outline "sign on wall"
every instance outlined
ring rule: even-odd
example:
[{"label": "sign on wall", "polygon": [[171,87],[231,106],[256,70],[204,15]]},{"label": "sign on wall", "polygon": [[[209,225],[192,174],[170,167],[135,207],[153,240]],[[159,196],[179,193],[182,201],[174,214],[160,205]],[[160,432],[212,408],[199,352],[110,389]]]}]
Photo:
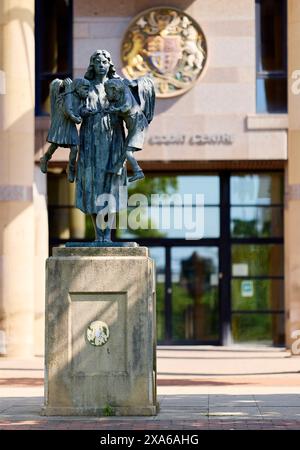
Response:
[{"label": "sign on wall", "polygon": [[241,283],[241,296],[244,297],[253,297],[254,293],[254,288],[253,281],[251,280],[243,280]]},{"label": "sign on wall", "polygon": [[191,88],[203,71],[207,57],[207,47],[205,37],[201,28],[192,17],[177,9],[163,7],[165,8],[153,8],[143,12],[132,21],[124,37],[121,50],[123,66],[123,71],[126,77],[133,79],[147,75],[153,75],[157,97],[170,97],[182,94]]}]

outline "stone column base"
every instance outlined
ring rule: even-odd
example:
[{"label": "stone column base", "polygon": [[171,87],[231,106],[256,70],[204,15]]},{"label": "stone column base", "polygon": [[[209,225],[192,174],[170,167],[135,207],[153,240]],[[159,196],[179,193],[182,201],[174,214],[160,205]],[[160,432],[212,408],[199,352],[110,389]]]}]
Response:
[{"label": "stone column base", "polygon": [[111,416],[135,415],[146,416],[155,415],[158,410],[156,395],[156,360],[155,299],[154,262],[148,256],[148,249],[143,247],[127,248],[114,248],[53,248],[53,257],[48,258],[46,272],[47,276],[46,291],[46,357],[45,380],[45,404],[42,410],[42,415]]}]

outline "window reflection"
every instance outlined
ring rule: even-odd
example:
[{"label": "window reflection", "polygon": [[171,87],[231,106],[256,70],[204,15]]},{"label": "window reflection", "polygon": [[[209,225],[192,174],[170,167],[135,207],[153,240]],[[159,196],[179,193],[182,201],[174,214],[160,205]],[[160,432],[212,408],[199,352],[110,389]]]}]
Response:
[{"label": "window reflection", "polygon": [[283,276],[283,245],[278,244],[234,244],[232,247],[232,276],[243,276],[247,277],[260,276]]},{"label": "window reflection", "polygon": [[260,342],[261,344],[272,345],[284,345],[284,314],[233,314],[232,319],[232,334],[234,342],[237,343]]},{"label": "window reflection", "polygon": [[281,78],[268,79],[264,78],[257,78],[256,91],[257,112],[282,113],[286,112],[287,108],[287,82],[286,78],[281,79]]},{"label": "window reflection", "polygon": [[172,249],[172,261],[171,265],[172,273],[172,328],[174,340],[217,340],[219,336],[218,331],[219,324],[218,305],[219,292],[218,283],[218,249],[215,247],[204,248],[194,247],[187,247],[181,248],[177,247]]},{"label": "window reflection", "polygon": [[257,79],[256,100],[257,112],[263,113],[265,112],[274,113],[287,112],[287,13],[286,15],[287,4],[286,0],[256,0],[256,61]]},{"label": "window reflection", "polygon": [[[138,221],[141,226],[135,229],[129,227],[125,229],[118,228],[118,238],[127,239],[135,237],[187,239],[190,232],[195,239],[215,237],[219,237],[220,233],[220,222],[219,207],[200,207],[196,212],[196,207],[175,207],[159,206],[161,207],[143,208],[140,209],[141,215]],[[128,218],[130,219],[130,209]]]},{"label": "window reflection", "polygon": [[[75,199],[75,183],[68,183],[65,173],[57,174],[48,173],[47,179],[48,183],[48,209],[49,231],[50,239],[84,239],[90,237],[88,233],[91,229],[90,218],[78,209],[74,207]],[[92,231],[92,237],[95,235]]]},{"label": "window reflection", "polygon": [[238,174],[231,176],[230,181],[231,205],[262,205],[283,204],[283,177],[282,173],[274,173],[252,174]]},{"label": "window reflection", "polygon": [[286,0],[256,0],[257,28],[258,35],[257,38],[260,44],[257,56],[257,67],[259,71],[272,71],[285,70],[286,64],[286,40],[284,39],[286,32],[286,27],[284,22],[286,17]]},{"label": "window reflection", "polygon": [[[284,269],[283,254],[283,245],[272,243],[271,238],[283,238],[283,174],[276,173],[242,174],[234,174],[230,180],[231,205],[230,212],[231,238],[256,238],[253,244],[233,243],[231,247],[231,286],[232,334],[234,342],[254,342],[268,344],[280,345],[284,343],[283,311],[284,307],[284,290],[283,273]],[[270,244],[261,244],[261,238],[270,238]]]},{"label": "window reflection", "polygon": [[261,207],[257,206],[255,207],[231,207],[231,233],[232,237],[279,237],[283,236],[283,207]]},{"label": "window reflection", "polygon": [[[118,229],[117,234],[118,238],[126,239],[135,237],[146,238],[166,238],[183,239],[187,238],[188,233],[193,233],[194,239],[216,237],[220,237],[220,212],[219,208],[220,194],[219,177],[215,175],[195,175],[191,176],[187,175],[177,176],[172,175],[158,176],[152,176],[148,175],[145,179],[137,183],[132,183],[128,190],[129,196],[133,194],[143,194],[147,197],[148,207],[140,208],[142,228],[134,229],[130,228],[130,223],[127,229]],[[202,204],[202,198],[196,196],[200,194],[204,197],[204,211]],[[151,198],[152,194],[159,195],[159,206],[157,198]],[[170,196],[167,200],[164,200],[165,193]]]},{"label": "window reflection", "polygon": [[284,305],[283,297],[284,291],[284,287],[283,280],[271,279],[257,280],[259,279],[244,278],[246,279],[234,279],[231,284],[232,296],[232,309],[237,311],[266,310],[284,310]]},{"label": "window reflection", "polygon": [[53,0],[49,1],[39,0],[35,0],[35,5],[36,17],[35,22],[36,44],[36,115],[45,115],[50,113],[49,84],[55,78],[61,78],[72,77],[72,0]]}]

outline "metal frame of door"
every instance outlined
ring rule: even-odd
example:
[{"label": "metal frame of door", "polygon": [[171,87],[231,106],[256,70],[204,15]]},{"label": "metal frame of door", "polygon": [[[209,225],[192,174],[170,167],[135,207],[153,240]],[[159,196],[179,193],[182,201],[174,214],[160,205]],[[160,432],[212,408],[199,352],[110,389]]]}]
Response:
[{"label": "metal frame of door", "polygon": [[[163,238],[135,239],[131,239],[142,245],[150,247],[165,247],[166,257],[165,280],[165,339],[159,343],[165,345],[229,345],[232,343],[231,320],[232,316],[231,299],[231,248],[232,244],[283,244],[283,238],[269,237],[271,238],[235,238],[231,237],[230,224],[230,177],[237,171],[225,170],[215,173],[219,175],[220,199],[220,233],[219,238],[204,238],[200,240],[190,241],[183,239],[167,239]],[[184,340],[173,340],[172,335],[172,285],[171,262],[171,255],[172,247],[185,247],[192,246],[203,247],[218,247],[219,251],[219,339],[212,341]],[[283,311],[271,311],[270,309],[269,313],[283,313]],[[255,173],[266,172],[265,168],[264,170],[256,170]],[[242,170],[237,173],[249,173],[249,171]],[[270,172],[282,172],[282,170],[273,170]]]},{"label": "metal frame of door", "polygon": [[[231,339],[231,333],[230,286],[230,251],[230,186],[229,188],[230,172],[217,172],[220,179],[219,187],[220,189],[220,205],[209,205],[220,207],[220,236],[217,238],[203,238],[199,240],[188,241],[184,239],[153,238],[125,239],[128,240],[136,241],[141,245],[149,247],[165,247],[165,339],[158,344],[169,345],[226,345]],[[174,340],[172,337],[172,284],[171,261],[171,253],[173,247],[191,247],[217,247],[219,250],[219,296],[218,300],[219,306],[219,339],[215,340]]]}]

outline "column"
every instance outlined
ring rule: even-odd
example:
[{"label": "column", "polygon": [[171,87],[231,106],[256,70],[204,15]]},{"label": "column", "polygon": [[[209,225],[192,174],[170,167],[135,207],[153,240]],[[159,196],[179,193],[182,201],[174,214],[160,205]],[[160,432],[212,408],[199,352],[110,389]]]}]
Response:
[{"label": "column", "polygon": [[288,143],[288,160],[286,174],[285,218],[285,288],[286,310],[286,341],[288,346],[292,346],[294,340],[291,336],[293,332],[300,330],[300,234],[299,230],[300,218],[300,85],[299,81],[300,57],[300,2],[297,0],[288,0],[288,66],[289,88],[289,120]]},{"label": "column", "polygon": [[33,198],[34,118],[34,0],[0,0],[0,70],[6,84],[0,95],[0,340],[0,352],[8,356],[26,357],[33,355],[34,303],[34,236],[35,230]]}]

